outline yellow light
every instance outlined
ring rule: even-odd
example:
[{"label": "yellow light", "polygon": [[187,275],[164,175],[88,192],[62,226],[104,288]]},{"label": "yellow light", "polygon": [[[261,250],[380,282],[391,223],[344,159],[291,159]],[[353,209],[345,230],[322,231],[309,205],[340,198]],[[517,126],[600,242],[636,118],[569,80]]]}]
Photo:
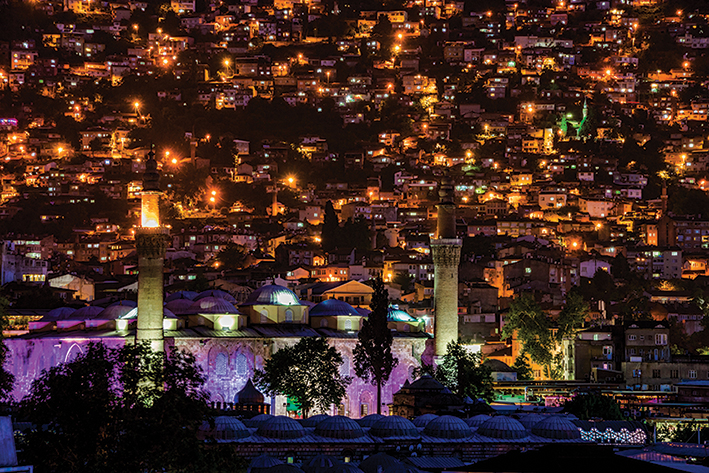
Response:
[{"label": "yellow light", "polygon": [[224,60],[224,65],[228,67],[230,65],[230,61],[227,59]]},{"label": "yellow light", "polygon": [[217,193],[214,189],[212,192],[211,190],[211,195],[214,196],[216,196],[216,192]]},{"label": "yellow light", "polygon": [[172,164],[177,164],[177,162],[178,162],[176,158],[173,158],[172,160]]},{"label": "yellow light", "polygon": [[609,75],[610,76],[612,72],[610,69],[608,69],[605,71],[606,75]]},{"label": "yellow light", "polygon": [[292,177],[290,177],[287,179],[290,185],[291,184],[294,182],[294,178]]},{"label": "yellow light", "polygon": [[60,152],[60,154],[64,151],[63,147],[58,147],[57,150],[59,154]]},{"label": "yellow light", "polygon": [[135,24],[134,23],[133,28],[136,31],[138,31],[139,27],[139,25]]},{"label": "yellow light", "polygon": [[210,202],[214,203],[215,202],[215,198],[214,197],[210,197]]}]

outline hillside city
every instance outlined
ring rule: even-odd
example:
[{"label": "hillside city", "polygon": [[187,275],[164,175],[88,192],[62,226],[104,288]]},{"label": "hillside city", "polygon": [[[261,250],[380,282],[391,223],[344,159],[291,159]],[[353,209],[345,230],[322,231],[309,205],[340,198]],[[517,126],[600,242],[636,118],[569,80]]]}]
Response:
[{"label": "hillside city", "polygon": [[[163,279],[166,292],[219,290],[229,293],[237,306],[262,286],[286,286],[305,307],[333,298],[365,310],[372,300],[372,279],[381,277],[388,291],[398,331],[433,337],[435,324],[434,267],[431,248],[442,181],[453,181],[456,209],[455,233],[462,241],[458,286],[458,328],[461,344],[493,364],[495,400],[560,405],[580,386],[607,391],[633,419],[648,415],[707,418],[701,407],[709,400],[709,331],[705,330],[709,292],[709,6],[700,0],[410,0],[360,1],[172,0],[168,3],[133,0],[9,0],[0,4],[0,285],[8,302],[6,338],[23,337],[56,307],[106,306],[118,300],[136,300],[138,263],[135,240],[148,155],[154,153],[160,175],[162,224],[169,230]],[[504,330],[510,314],[524,311],[514,301],[526,301],[554,338],[570,299],[583,301],[583,321],[554,342],[553,366],[524,346],[530,335]]]}]

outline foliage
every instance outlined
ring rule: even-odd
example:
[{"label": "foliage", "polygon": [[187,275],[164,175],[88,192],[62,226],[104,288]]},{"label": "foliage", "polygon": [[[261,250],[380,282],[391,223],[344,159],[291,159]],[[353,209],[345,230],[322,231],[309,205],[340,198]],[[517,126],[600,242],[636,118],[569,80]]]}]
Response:
[{"label": "foliage", "polygon": [[339,369],[343,362],[342,356],[335,348],[328,345],[324,337],[303,337],[296,345],[282,348],[275,353],[266,362],[263,370],[257,370],[254,377],[255,384],[269,395],[281,394],[286,396],[301,408],[305,418],[314,407],[324,412],[333,404],[339,405],[351,380],[349,376],[340,375]]},{"label": "foliage", "polygon": [[358,341],[353,351],[355,373],[359,377],[377,386],[377,413],[381,412],[381,389],[388,381],[392,371],[398,364],[398,360],[393,354],[391,349],[393,341],[393,335],[387,324],[387,319],[389,299],[387,290],[381,278],[376,278],[374,282],[374,292],[371,304],[372,311],[364,321],[361,329],[358,334]]},{"label": "foliage", "polygon": [[709,427],[704,427],[700,424],[695,422],[680,422],[675,425],[666,424],[662,424],[657,427],[657,440],[660,442],[672,442],[691,443],[698,442],[698,431],[700,431],[701,440],[706,439],[709,434]]},{"label": "foliage", "polygon": [[564,406],[564,410],[569,413],[576,415],[581,420],[587,420],[593,418],[600,418],[604,420],[623,420],[623,416],[619,406],[613,398],[598,394],[588,393],[590,394],[581,394],[566,402]]},{"label": "foliage", "polygon": [[206,471],[199,468],[204,452],[196,434],[207,413],[206,395],[202,389],[205,378],[192,355],[173,348],[169,355],[153,352],[147,343],[126,345],[120,348],[110,348],[100,343],[93,343],[72,361],[53,367],[33,382],[30,392],[20,403],[20,418],[42,427],[28,433],[24,447],[25,461],[44,471],[78,472],[99,471],[112,472],[135,471]]},{"label": "foliage", "polygon": [[231,242],[229,242],[220,249],[216,256],[217,263],[218,261],[222,269],[238,269],[242,267],[245,262],[248,252],[246,248],[242,245]]},{"label": "foliage", "polygon": [[422,363],[422,367],[415,370],[415,375],[419,376],[427,373],[461,397],[469,397],[473,399],[484,399],[490,402],[493,398],[492,380],[490,368],[482,363],[482,356],[478,353],[473,353],[465,348],[459,341],[453,341],[448,344],[442,363],[437,366]]},{"label": "foliage", "polygon": [[405,293],[409,291],[413,282],[415,278],[411,274],[406,271],[399,271],[395,274],[392,282],[397,285],[401,286],[401,290]]},{"label": "foliage", "polygon": [[333,206],[332,202],[328,200],[325,206],[324,217],[321,234],[321,241],[323,250],[327,251],[331,251],[337,246],[337,238],[339,231],[339,220]]},{"label": "foliage", "polygon": [[526,353],[520,353],[515,360],[511,368],[515,370],[517,374],[517,381],[529,381],[534,379],[533,374],[531,367],[528,362]]}]

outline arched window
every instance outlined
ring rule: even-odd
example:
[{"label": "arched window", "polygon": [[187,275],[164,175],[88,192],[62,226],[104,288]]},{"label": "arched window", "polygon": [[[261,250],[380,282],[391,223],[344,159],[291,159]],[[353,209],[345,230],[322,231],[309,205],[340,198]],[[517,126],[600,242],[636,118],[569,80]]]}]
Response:
[{"label": "arched window", "polygon": [[328,327],[328,323],[327,319],[323,318],[320,322],[320,327],[322,328],[326,328]]},{"label": "arched window", "polygon": [[236,368],[236,372],[238,376],[246,376],[248,373],[248,361],[246,357],[243,353],[239,353],[236,358],[236,363],[235,361]]},{"label": "arched window", "polygon": [[268,310],[264,309],[260,311],[260,323],[264,324],[267,323],[268,323]]},{"label": "arched window", "polygon": [[73,361],[79,354],[83,353],[79,345],[75,343],[69,349],[65,358],[65,363],[67,363]]},{"label": "arched window", "polygon": [[292,323],[293,321],[293,316],[294,314],[292,309],[286,309],[285,312],[285,322]]},{"label": "arched window", "polygon": [[344,326],[345,330],[352,330],[352,320],[350,319],[346,319],[345,322]]},{"label": "arched window", "polygon": [[227,375],[228,365],[228,356],[224,353],[218,353],[216,357],[215,364],[215,374],[218,376],[223,376]]},{"label": "arched window", "polygon": [[346,355],[342,355],[343,362],[341,366],[340,367],[340,374],[343,376],[349,376],[350,370],[350,360],[348,356]]}]

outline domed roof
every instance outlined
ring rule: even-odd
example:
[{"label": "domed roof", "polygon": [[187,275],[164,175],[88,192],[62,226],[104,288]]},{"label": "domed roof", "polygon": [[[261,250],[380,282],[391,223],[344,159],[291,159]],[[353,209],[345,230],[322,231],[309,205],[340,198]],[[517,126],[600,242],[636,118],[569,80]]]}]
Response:
[{"label": "domed roof", "polygon": [[535,425],[539,422],[547,418],[547,416],[543,416],[539,414],[534,413],[530,413],[522,416],[518,419],[521,424],[527,429],[529,430]]},{"label": "domed roof", "polygon": [[51,321],[65,320],[71,316],[76,310],[76,309],[69,307],[60,307],[53,309],[46,314],[40,321],[46,322]]},{"label": "domed roof", "polygon": [[418,322],[418,320],[406,312],[400,309],[389,306],[387,314],[387,320],[394,322]]},{"label": "domed roof", "polygon": [[422,473],[420,470],[413,466],[402,462],[397,463],[399,464],[392,465],[382,470],[382,473]]},{"label": "domed roof", "polygon": [[263,404],[265,399],[263,394],[257,389],[253,383],[251,378],[249,378],[245,386],[235,395],[234,400],[234,404],[240,404],[244,405],[249,404]]},{"label": "domed roof", "polygon": [[207,314],[241,314],[232,303],[224,299],[210,296],[193,301],[188,313],[198,314],[196,313]]},{"label": "domed roof", "polygon": [[385,453],[377,453],[366,458],[360,463],[359,468],[365,473],[379,473],[392,466],[401,463],[397,459]]},{"label": "domed roof", "polygon": [[223,299],[233,304],[237,301],[232,295],[222,290],[215,289],[211,290],[204,291],[198,294],[193,300],[197,301],[204,298],[209,297],[214,297],[218,298]]},{"label": "domed roof", "polygon": [[216,440],[232,440],[245,438],[251,435],[245,425],[239,420],[230,416],[219,416],[214,418],[214,429],[210,426],[209,422],[204,422],[201,430],[204,430],[207,435],[211,436]]},{"label": "domed roof", "polygon": [[519,439],[527,437],[529,435],[527,431],[521,423],[515,419],[505,416],[495,416],[482,424],[477,431],[478,434],[493,438],[506,439]]},{"label": "domed roof", "polygon": [[84,306],[72,313],[68,318],[68,320],[86,320],[95,318],[99,314],[105,309],[99,306]]},{"label": "domed roof", "polygon": [[372,427],[369,432],[372,435],[380,438],[403,437],[411,437],[416,438],[420,436],[416,426],[409,420],[399,416],[387,416],[375,423]]},{"label": "domed roof", "polygon": [[257,433],[262,436],[275,439],[295,439],[300,438],[305,435],[305,431],[298,421],[286,416],[275,416],[261,424],[258,428]]},{"label": "domed roof", "polygon": [[265,285],[253,291],[242,305],[277,305],[281,306],[296,305],[300,305],[300,302],[297,296],[288,288],[278,285]]},{"label": "domed roof", "polygon": [[568,419],[558,416],[549,416],[543,420],[542,420],[532,427],[532,433],[541,437],[560,440],[565,439],[581,439],[579,428]]},{"label": "domed roof", "polygon": [[429,375],[423,375],[418,379],[411,383],[408,387],[409,390],[425,391],[436,392],[442,392],[446,387],[438,381],[433,378]]},{"label": "domed roof", "polygon": [[304,473],[303,470],[292,464],[279,464],[269,469],[267,473]]},{"label": "domed roof", "polygon": [[165,299],[166,302],[177,300],[194,300],[198,295],[198,293],[194,291],[178,291],[168,295]]},{"label": "domed roof", "polygon": [[242,422],[248,427],[253,428],[257,428],[267,421],[273,418],[275,416],[268,414],[260,414],[255,416],[250,419],[246,419]]},{"label": "domed roof", "polygon": [[425,434],[433,437],[449,439],[460,439],[469,437],[472,433],[468,425],[462,419],[448,415],[444,415],[430,421],[424,430]]},{"label": "domed roof", "polygon": [[364,473],[362,470],[351,463],[340,463],[327,470],[327,473]]},{"label": "domed roof", "polygon": [[[120,319],[127,320],[129,320],[136,319],[138,315],[138,309],[139,308],[135,307],[125,314],[124,316],[120,317]],[[163,309],[163,317],[166,318],[176,318],[175,314],[165,307]]]},{"label": "domed roof", "polygon": [[135,308],[137,304],[133,301],[119,301],[119,302],[112,304],[105,309],[95,317],[96,319],[107,320],[114,320],[118,319],[122,317]]},{"label": "domed roof", "polygon": [[315,427],[315,434],[328,438],[339,439],[354,439],[359,438],[365,435],[365,433],[357,422],[347,417],[337,415],[339,416],[333,416],[323,420]]},{"label": "domed roof", "polygon": [[360,313],[356,309],[346,302],[336,299],[327,299],[310,308],[310,316],[360,316]]},{"label": "domed roof", "polygon": [[254,458],[249,465],[247,472],[250,473],[262,473],[271,468],[275,466],[283,464],[284,463],[280,460],[265,454],[263,454]]},{"label": "domed roof", "polygon": [[427,424],[438,417],[440,417],[438,415],[428,413],[430,414],[424,414],[417,417],[412,421],[414,425],[418,428],[422,428],[426,427]]},{"label": "domed roof", "polygon": [[333,467],[338,465],[342,462],[334,456],[322,454],[314,457],[307,462],[303,464],[302,468],[305,473],[324,473],[329,470]]},{"label": "domed roof", "polygon": [[492,418],[492,417],[485,414],[481,414],[474,416],[465,420],[466,424],[470,427],[472,428],[476,428],[480,427],[483,423]]},{"label": "domed roof", "polygon": [[377,422],[381,419],[386,417],[380,414],[370,414],[366,416],[357,420],[359,425],[364,428],[371,428]]},{"label": "domed roof", "polygon": [[189,299],[173,299],[165,304],[164,307],[168,309],[172,312],[180,315],[189,313],[190,310],[193,303],[193,301]]},{"label": "domed roof", "polygon": [[326,419],[330,417],[328,414],[316,414],[318,415],[311,416],[307,418],[300,420],[301,425],[304,427],[313,428]]}]

